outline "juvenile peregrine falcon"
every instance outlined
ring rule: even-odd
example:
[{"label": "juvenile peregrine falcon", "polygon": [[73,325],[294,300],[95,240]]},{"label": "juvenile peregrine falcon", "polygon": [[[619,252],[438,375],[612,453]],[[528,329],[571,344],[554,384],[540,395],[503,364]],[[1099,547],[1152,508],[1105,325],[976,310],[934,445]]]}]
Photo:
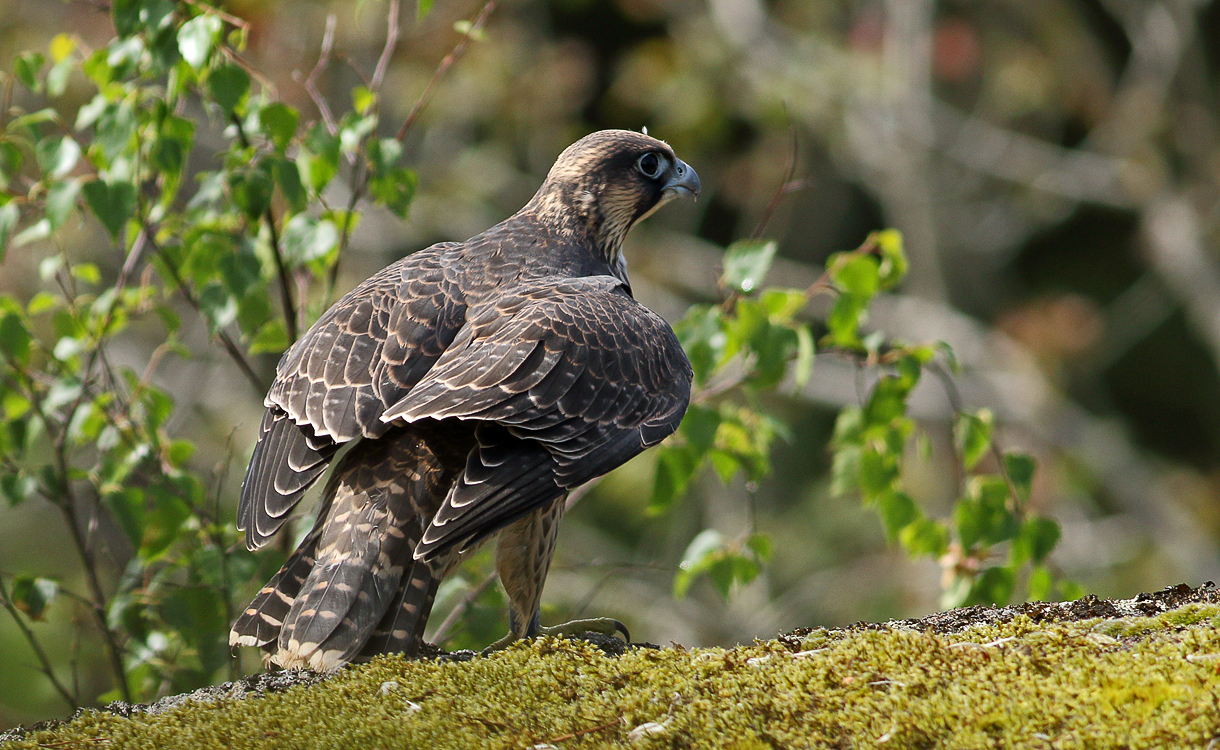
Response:
[{"label": "juvenile peregrine falcon", "polygon": [[466,242],[436,244],[384,268],[338,301],[288,350],[279,363],[241,495],[237,519],[251,550],[264,546],[344,444],[351,443],[326,484],[313,530],[233,624],[229,644],[260,647],[275,665],[327,669],[384,652],[417,653],[438,584],[468,552],[493,535],[498,536],[497,569],[510,601],[510,633],[502,643],[554,630],[539,627],[539,600],[568,491],[622,464],[675,431],[689,403],[692,369],[668,323],[633,299],[620,246],[631,226],[674,196],[700,194],[699,176],[664,143],[639,133],[613,130],[590,134],[562,152],[535,196],[514,216]]}]

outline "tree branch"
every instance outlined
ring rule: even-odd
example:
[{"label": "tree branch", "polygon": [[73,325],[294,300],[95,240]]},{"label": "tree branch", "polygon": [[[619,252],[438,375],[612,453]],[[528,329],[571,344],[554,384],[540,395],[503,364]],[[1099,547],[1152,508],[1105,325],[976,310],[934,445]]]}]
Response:
[{"label": "tree branch", "polygon": [[465,52],[472,37],[476,36],[497,6],[500,0],[487,0],[482,9],[471,23],[470,28],[454,48],[442,61],[395,136],[400,143],[404,140],[408,132],[429,102],[439,82],[453,65],[458,61]]},{"label": "tree branch", "polygon": [[56,690],[74,711],[80,707],[75,694],[69,691],[55,675],[49,659],[32,631],[24,622],[18,610],[9,595],[2,579],[0,579],[0,606],[7,610],[31,647],[40,663],[42,673],[49,679]]}]

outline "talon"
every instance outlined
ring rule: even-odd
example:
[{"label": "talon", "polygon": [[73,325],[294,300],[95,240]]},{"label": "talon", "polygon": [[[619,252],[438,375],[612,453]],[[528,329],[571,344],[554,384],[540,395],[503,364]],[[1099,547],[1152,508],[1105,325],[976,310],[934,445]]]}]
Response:
[{"label": "talon", "polygon": [[[614,626],[615,632],[622,632],[624,643],[629,646],[632,642],[630,634],[626,626],[618,620],[612,619]],[[612,633],[607,635],[613,635]]]}]

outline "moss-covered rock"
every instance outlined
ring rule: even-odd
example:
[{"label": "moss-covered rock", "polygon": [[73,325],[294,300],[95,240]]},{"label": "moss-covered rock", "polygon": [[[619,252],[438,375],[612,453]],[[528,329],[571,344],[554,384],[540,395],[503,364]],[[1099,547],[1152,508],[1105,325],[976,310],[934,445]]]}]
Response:
[{"label": "moss-covered rock", "polygon": [[235,685],[123,715],[92,710],[57,728],[29,733],[3,747],[220,748],[543,748],[547,747],[836,748],[1136,748],[1205,747],[1220,734],[1220,614],[1213,588],[1186,597],[1105,602],[1086,599],[1085,611],[1099,605],[1109,616],[1065,621],[1074,604],[959,611],[956,628],[942,618],[839,630],[809,630],[735,649],[636,648],[614,658],[587,643],[544,639],[464,662],[412,661],[387,657],[278,692],[269,683],[242,699],[248,686]]}]

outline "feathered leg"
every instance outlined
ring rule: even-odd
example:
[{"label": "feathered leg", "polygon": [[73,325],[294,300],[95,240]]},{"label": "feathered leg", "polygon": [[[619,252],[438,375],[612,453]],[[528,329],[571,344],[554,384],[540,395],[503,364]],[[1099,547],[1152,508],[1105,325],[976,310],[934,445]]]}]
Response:
[{"label": "feathered leg", "polygon": [[574,635],[587,631],[598,632],[610,635],[621,632],[631,641],[625,627],[616,620],[605,618],[578,620],[551,627],[541,627],[540,622],[540,603],[543,586],[553,557],[559,524],[565,508],[566,494],[499,531],[496,563],[498,573],[509,599],[510,633],[484,650],[490,652],[501,649],[520,639],[543,635]]},{"label": "feathered leg", "polygon": [[343,458],[325,490],[322,513],[313,532],[235,624],[230,643],[261,646],[270,653],[270,661],[284,667],[330,669],[355,658],[390,651],[416,652],[439,580],[451,568],[413,561],[412,551],[463,464],[472,436],[437,435],[426,429],[404,428],[379,440],[358,444]]}]

